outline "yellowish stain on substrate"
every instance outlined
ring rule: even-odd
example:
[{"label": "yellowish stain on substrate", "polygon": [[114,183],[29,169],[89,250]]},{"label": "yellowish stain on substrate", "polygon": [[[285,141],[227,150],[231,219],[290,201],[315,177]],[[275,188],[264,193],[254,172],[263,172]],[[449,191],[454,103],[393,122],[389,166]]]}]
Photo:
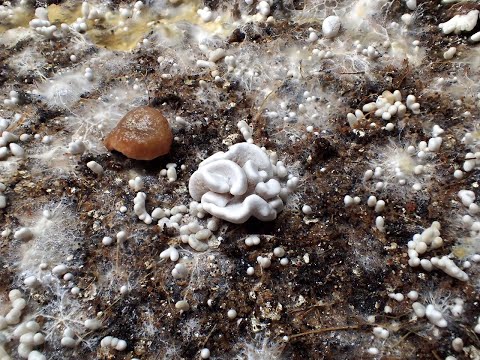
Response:
[{"label": "yellowish stain on substrate", "polygon": [[176,24],[183,23],[189,23],[200,27],[210,33],[215,33],[221,35],[226,35],[228,31],[223,24],[228,24],[227,19],[220,19],[225,21],[212,22],[204,23],[197,14],[199,7],[199,2],[195,1],[187,4],[183,4],[177,7],[170,17],[160,18],[156,18],[145,12],[139,18],[124,20],[117,14],[113,14],[109,16],[105,20],[94,25],[89,23],[89,29],[87,33],[93,43],[111,50],[124,51],[131,51],[147,36],[149,32],[155,30],[172,39],[181,36]]},{"label": "yellowish stain on substrate", "polygon": [[[163,18],[155,17],[147,11],[143,11],[139,17],[127,19],[122,18],[118,13],[108,13],[104,20],[87,20],[88,29],[86,34],[94,44],[114,51],[132,51],[152,30],[159,31],[162,35],[171,39],[179,38],[181,34],[176,25],[183,23],[187,23],[197,26],[211,34],[226,35],[230,29],[231,19],[223,18],[218,21],[204,23],[197,14],[197,10],[201,8],[202,3],[198,0],[185,1],[174,8],[170,14]],[[58,5],[54,4],[48,5],[48,19],[53,24],[59,26],[63,23],[72,24],[81,16],[81,2],[71,0]],[[29,26],[29,21],[35,17],[34,10],[27,11],[22,9],[17,11],[12,19],[8,22],[0,25],[0,33],[12,28]]]},{"label": "yellowish stain on substrate", "polygon": [[0,33],[3,33],[8,30],[20,27],[28,28],[30,20],[34,18],[34,10],[16,9],[12,18],[8,20],[1,24],[0,25]]},{"label": "yellowish stain on substrate", "polygon": [[50,23],[58,26],[62,23],[70,24],[76,21],[76,19],[82,16],[81,9],[81,2],[66,2],[60,5],[52,4],[47,7],[48,13],[48,18]]},{"label": "yellowish stain on substrate", "polygon": [[471,255],[475,253],[475,249],[479,246],[475,243],[479,240],[476,238],[466,238],[468,239],[463,239],[463,244],[454,246],[452,252],[454,256],[458,259],[464,259]]},{"label": "yellowish stain on substrate", "polygon": [[[223,18],[218,21],[204,23],[196,12],[202,6],[199,0],[185,1],[174,8],[170,14],[163,18],[155,17],[146,10],[137,18],[124,19],[117,13],[110,13],[102,20],[87,20],[88,29],[86,34],[94,44],[111,50],[122,51],[131,51],[153,30],[160,32],[163,36],[173,39],[182,36],[176,25],[183,23],[187,23],[197,26],[211,34],[225,35],[229,34],[231,19]],[[68,1],[58,5],[54,4],[48,5],[48,19],[53,24],[59,26],[63,23],[71,24],[75,22],[77,18],[81,17],[81,2],[75,1]],[[0,25],[0,33],[16,27],[29,27],[29,21],[35,17],[33,9],[29,11],[21,9],[17,11],[12,19],[8,22]]]},{"label": "yellowish stain on substrate", "polygon": [[[178,23],[187,23],[198,26],[207,32],[222,35],[226,35],[229,29],[227,29],[230,19],[223,18],[219,21],[204,23],[198,15],[197,11],[201,6],[201,2],[197,0],[193,1],[186,1],[172,9],[171,13],[164,18],[160,18],[144,10],[140,16],[135,18],[124,19],[117,13],[110,13],[104,19],[95,21],[88,21],[88,28],[87,35],[94,44],[111,50],[122,51],[131,51],[152,31],[157,31],[166,37],[172,39],[182,36],[177,27]],[[81,15],[81,10],[79,6],[64,7],[61,11],[56,8],[60,8],[64,5],[60,5],[53,8],[56,13],[55,19],[68,23],[74,22]],[[68,14],[69,10],[73,13]]]},{"label": "yellowish stain on substrate", "polygon": [[108,21],[102,21],[93,26],[89,23],[88,25],[90,30],[87,31],[87,35],[92,42],[97,45],[111,50],[122,51],[131,51],[143,40],[151,29],[151,16],[145,15],[135,19],[136,20],[131,19],[125,22],[125,25],[121,26],[122,18],[116,14],[109,17]]}]

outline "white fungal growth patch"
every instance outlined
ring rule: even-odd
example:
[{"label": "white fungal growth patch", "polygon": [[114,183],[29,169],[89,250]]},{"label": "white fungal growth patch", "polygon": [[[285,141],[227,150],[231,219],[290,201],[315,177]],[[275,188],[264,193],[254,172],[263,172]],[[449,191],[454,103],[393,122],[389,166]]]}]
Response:
[{"label": "white fungal growth patch", "polygon": [[477,32],[471,36],[470,39],[471,41],[476,42],[480,41],[480,32]]},{"label": "white fungal growth patch", "polygon": [[42,142],[34,147],[30,147],[30,152],[27,153],[28,162],[33,166],[34,170],[31,172],[36,176],[41,176],[47,174],[53,174],[64,175],[73,172],[77,164],[77,160],[68,155],[69,151],[73,155],[72,151],[76,153],[82,151],[82,145],[79,143],[73,144],[75,143],[67,144],[65,141],[66,139],[62,137],[51,138],[49,143]]},{"label": "white fungal growth patch", "polygon": [[[464,309],[464,300],[460,298],[452,298],[448,295],[444,296],[437,293],[430,293],[427,298],[427,301],[423,303],[419,300],[412,303],[412,308],[413,312],[417,318],[422,318],[426,317],[431,324],[439,328],[445,328],[462,316]],[[435,331],[434,334],[439,333]]]},{"label": "white fungal growth patch", "polygon": [[138,216],[139,220],[143,221],[147,224],[151,224],[152,222],[152,218],[148,213],[146,210],[145,206],[146,194],[142,192],[138,192],[134,200],[134,211],[137,216]]},{"label": "white fungal growth patch", "polygon": [[203,22],[209,22],[213,20],[214,18],[214,16],[210,8],[206,7],[205,7],[202,9],[197,10],[197,13]]},{"label": "white fungal growth patch", "polygon": [[241,133],[247,143],[253,143],[252,135],[253,131],[253,129],[245,122],[247,121],[242,120],[237,123],[237,126]]},{"label": "white fungal growth patch", "polygon": [[80,155],[84,153],[86,149],[86,147],[82,140],[75,140],[68,145],[68,151],[73,155]]},{"label": "white fungal growth patch", "polygon": [[341,21],[339,17],[333,15],[328,17],[323,21],[322,26],[322,32],[324,37],[330,39],[331,39],[335,38],[338,34],[340,30],[341,25]]},{"label": "white fungal growth patch", "polygon": [[3,102],[4,106],[7,108],[13,108],[18,104],[19,100],[19,94],[15,90],[11,90],[9,94],[9,98],[4,99]]},{"label": "white fungal growth patch", "polygon": [[118,351],[124,351],[127,347],[127,343],[125,340],[119,339],[115,337],[110,336],[106,336],[101,340],[100,345],[101,347],[114,349]]},{"label": "white fungal growth patch", "polygon": [[9,29],[3,33],[2,32],[2,37],[0,37],[0,43],[8,48],[12,48],[18,44],[20,42],[24,40],[31,39],[33,34],[31,30],[27,28],[24,28],[18,27],[13,29]]},{"label": "white fungal growth patch", "polygon": [[97,154],[107,152],[102,140],[116,125],[121,118],[131,109],[144,104],[147,97],[144,92],[134,90],[132,86],[128,87],[124,86],[119,86],[115,88],[106,90],[100,99],[93,99],[86,102],[79,102],[75,108],[75,114],[69,114],[65,119],[65,125],[73,134],[73,141],[77,140],[81,140],[89,151]]},{"label": "white fungal growth patch", "polygon": [[434,221],[431,226],[423,231],[421,234],[415,234],[412,240],[408,242],[408,247],[409,265],[413,267],[421,266],[425,271],[429,272],[436,268],[441,270],[448,275],[461,281],[467,281],[469,278],[468,274],[461,269],[455,263],[450,257],[445,255],[440,257],[436,256],[429,258],[419,258],[424,254],[429,251],[441,248],[444,242],[440,235],[440,223]]},{"label": "white fungal growth patch", "polygon": [[57,204],[50,204],[43,209],[38,209],[34,216],[31,218],[20,219],[27,225],[33,236],[20,246],[20,259],[19,268],[21,276],[41,275],[40,264],[46,264],[52,268],[63,262],[78,246],[79,237],[77,231],[78,220],[77,215],[69,205],[61,203]]},{"label": "white fungal growth patch", "polygon": [[[372,161],[372,168],[376,171],[370,170],[371,175],[363,179],[375,184],[377,190],[388,189],[394,188],[401,191],[403,195],[408,189],[416,191],[426,188],[435,174],[435,165],[433,151],[427,151],[428,145],[425,141],[417,147],[410,145],[403,148],[393,141],[390,141],[387,146],[378,150],[378,158]],[[436,150],[437,143],[431,145]]]},{"label": "white fungal growth patch", "polygon": [[22,157],[24,157],[25,153],[24,149],[19,145],[15,143],[10,143],[9,146],[10,152],[11,152],[13,156]]},{"label": "white fungal growth patch", "polygon": [[[306,266],[334,280],[340,275],[358,288],[358,304],[374,282],[389,295],[367,332],[345,331],[331,333],[337,348],[346,349],[345,357],[379,356],[414,357],[418,338],[404,337],[406,321],[391,318],[411,307],[416,317],[410,319],[428,349],[460,350],[459,337],[472,349],[464,330],[480,330],[472,303],[478,283],[480,256],[480,207],[477,202],[480,137],[473,128],[480,106],[478,69],[478,29],[445,38],[441,50],[427,36],[441,14],[469,8],[414,0],[264,0],[213,1],[147,0],[116,5],[104,0],[77,2],[78,7],[48,6],[50,21],[44,8],[39,10],[31,28],[7,30],[14,6],[28,9],[33,0],[16,0],[0,9],[0,40],[6,53],[1,99],[8,108],[1,113],[13,121],[0,121],[0,186],[1,230],[0,268],[8,269],[4,282],[24,286],[29,303],[20,316],[16,310],[8,317],[25,323],[32,310],[42,324],[47,344],[28,353],[29,358],[121,357],[164,358],[195,357],[257,360],[282,358],[283,345],[264,338],[252,340],[251,331],[288,341],[289,328],[279,312],[324,306],[306,293],[289,294],[306,280],[313,295],[323,283],[305,276]],[[106,153],[102,140],[128,110],[148,103],[160,109],[173,125],[176,145],[168,156],[150,163],[122,162],[120,155]],[[381,281],[401,272],[422,295],[426,288],[446,288],[465,297],[465,305],[459,300],[445,307],[409,293],[408,286]],[[356,312],[347,296],[336,296],[340,313],[324,311],[321,323],[342,326]],[[23,358],[33,337],[30,331],[4,345],[8,356]],[[290,338],[305,341],[305,354],[326,341],[330,334],[309,335],[298,328]],[[208,142],[231,131],[237,125],[239,132],[220,140],[226,147],[195,168],[191,163],[207,157]],[[210,321],[216,311],[234,331],[215,342],[220,325]],[[256,222],[235,227],[227,222],[243,223],[253,216],[266,221],[282,217],[262,230]],[[78,202],[78,206],[42,206],[48,201],[58,202],[62,193]],[[430,221],[406,246],[404,234]],[[133,44],[133,51],[111,51],[111,44]],[[253,140],[254,132],[271,149],[282,151],[281,157]],[[57,11],[66,13],[71,20],[53,20]],[[0,335],[0,359],[2,346],[13,325]],[[32,81],[37,81],[40,96],[31,95]],[[10,305],[0,305],[0,316],[10,313]],[[459,325],[451,319],[462,316],[464,306],[467,313]],[[436,55],[438,62],[425,61],[425,54]],[[449,224],[443,232],[433,218]],[[269,287],[272,291],[268,303],[261,304]],[[42,78],[43,67],[52,76],[50,81]],[[186,189],[185,176],[191,174],[189,194]],[[299,192],[297,173],[305,179]],[[433,336],[424,336],[425,328],[434,330]],[[261,313],[247,305],[257,302]],[[346,117],[352,104],[359,107]],[[339,241],[327,241],[332,232]],[[151,287],[164,292],[157,297]],[[21,113],[13,119],[11,109]],[[355,130],[344,126],[347,119]]]},{"label": "white fungal growth patch", "polygon": [[475,325],[474,330],[475,333],[480,334],[480,315],[477,320],[477,324]]},{"label": "white fungal growth patch", "polygon": [[[244,223],[252,216],[263,221],[269,221],[274,220],[283,208],[289,193],[294,191],[298,183],[298,179],[293,177],[287,181],[283,163],[277,162],[276,157],[271,158],[260,148],[253,144],[241,143],[231,146],[226,153],[218,152],[202,162],[197,170],[191,177],[189,181],[189,191],[194,200],[200,201],[204,211],[218,218],[235,223]],[[283,187],[278,180],[287,182]],[[279,174],[278,169],[282,169]]]},{"label": "white fungal growth patch", "polygon": [[27,309],[27,302],[22,293],[17,289],[13,289],[8,294],[11,306],[2,306],[9,310],[5,315],[0,315],[0,341],[0,354],[1,358],[6,360],[11,359],[4,346],[8,336],[9,342],[9,349],[12,349],[13,344],[17,345],[16,350],[21,358],[44,360],[47,358],[39,351],[34,349],[44,344],[46,336],[41,332],[41,328],[38,322],[30,319]]},{"label": "white fungal growth patch", "polygon": [[187,277],[188,273],[188,271],[185,265],[181,263],[177,263],[171,273],[174,279],[181,279]]},{"label": "white fungal growth patch", "polygon": [[388,338],[390,334],[388,330],[382,327],[378,326],[376,326],[375,328],[374,326],[372,333],[373,331],[374,336],[380,339],[384,339],[384,340]]},{"label": "white fungal growth patch", "polygon": [[166,171],[166,175],[169,182],[173,182],[177,180],[177,173],[176,169],[177,165],[173,163],[170,163],[166,165],[167,170]]},{"label": "white fungal growth patch", "polygon": [[104,171],[103,167],[98,163],[95,161],[88,161],[86,165],[92,172],[100,176],[103,175]]},{"label": "white fungal growth patch", "polygon": [[[476,201],[476,196],[473,190],[461,189],[457,194],[462,206],[460,211],[461,219],[456,220],[456,241],[452,252],[455,257],[463,260],[472,259],[480,253],[480,208]],[[468,269],[467,262],[466,262],[463,267]]]},{"label": "white fungal growth patch", "polygon": [[466,172],[470,172],[476,168],[480,165],[480,130],[478,124],[473,131],[465,133],[464,137],[463,137],[462,141],[471,151],[465,154],[465,159],[463,165],[463,170]]},{"label": "white fungal growth patch", "polygon": [[46,80],[43,69],[46,67],[47,63],[46,59],[38,52],[33,47],[29,47],[9,59],[8,63],[11,68],[18,73],[19,76],[25,76],[30,75],[36,78]]},{"label": "white fungal growth patch", "polygon": [[468,277],[467,273],[458,267],[449,257],[445,255],[439,258],[437,257],[432,257],[430,260],[433,266],[442,270],[448,275],[461,281],[467,281]]},{"label": "white fungal growth patch", "polygon": [[130,188],[135,191],[138,192],[142,190],[144,185],[144,181],[143,180],[140,176],[136,176],[134,179],[130,179],[128,182]]},{"label": "white fungal growth patch", "polygon": [[180,300],[176,302],[175,307],[175,308],[181,312],[189,311],[190,307],[189,303],[185,300]]},{"label": "white fungal growth patch", "polygon": [[242,359],[252,360],[275,359],[281,359],[282,355],[285,345],[284,343],[278,343],[265,337],[256,337],[252,342],[248,342],[244,341],[239,343],[236,347],[238,348],[237,357],[235,358]]},{"label": "white fungal growth patch", "polygon": [[416,101],[416,97],[411,94],[406,97],[405,103],[402,102],[402,94],[398,89],[393,92],[386,90],[377,98],[375,102],[371,102],[363,105],[362,110],[356,109],[354,114],[352,113],[347,114],[347,119],[351,127],[357,124],[357,121],[364,120],[367,114],[371,114],[386,121],[390,121],[395,117],[399,119],[403,118],[408,108],[413,114],[420,114],[420,104]]},{"label": "white fungal growth patch", "polygon": [[51,300],[32,315],[33,317],[40,316],[45,320],[42,330],[45,332],[45,340],[56,346],[60,346],[66,348],[85,347],[89,348],[99,342],[96,338],[89,335],[99,329],[101,322],[96,319],[91,319],[91,313],[82,306],[83,305],[68,289],[64,289],[56,279],[50,279],[46,278],[43,286],[44,294]]},{"label": "white fungal growth patch", "polygon": [[22,161],[22,158],[11,157],[6,160],[4,159],[8,156],[8,151],[6,147],[0,147],[0,171],[2,175],[1,180],[8,184],[10,180],[18,170]]},{"label": "white fungal growth patch", "polygon": [[[275,90],[280,85],[279,80],[292,76],[294,79],[301,79],[300,67],[304,67],[306,72],[314,69],[310,61],[306,61],[311,52],[301,47],[292,44],[286,47],[283,41],[275,40],[269,45],[273,47],[271,54],[267,56],[258,55],[263,53],[261,45],[253,43],[248,43],[241,49],[235,49],[229,50],[229,55],[225,57],[223,61],[227,67],[227,71],[223,74],[224,78],[230,82],[236,81],[241,87],[247,91],[254,91],[258,93],[256,99],[260,105],[268,95],[268,100],[274,100],[276,96]],[[270,66],[267,64],[275,64],[275,66]]]},{"label": "white fungal growth patch", "polygon": [[4,193],[5,189],[6,191],[6,186],[2,183],[0,181],[0,209],[4,209],[6,207],[7,203],[7,199]]},{"label": "white fungal growth patch", "polygon": [[443,328],[447,327],[448,323],[447,322],[443,316],[442,312],[435,308],[435,306],[431,304],[430,304],[428,305],[427,305],[425,310],[425,314],[430,322],[434,325],[439,326],[437,327]]},{"label": "white fungal growth patch", "polygon": [[48,39],[53,39],[61,35],[55,31],[57,31],[57,27],[51,24],[48,18],[48,10],[43,7],[38,7],[35,11],[35,15],[36,17],[29,22],[30,28],[34,30],[38,34]]},{"label": "white fungal growth patch", "polygon": [[20,290],[14,289],[10,291],[8,296],[10,301],[10,307],[7,307],[8,310],[4,316],[2,314],[0,317],[0,330],[4,330],[10,326],[20,324],[21,317],[27,304]]},{"label": "white fungal growth patch", "polygon": [[[316,87],[312,89],[310,85],[299,80],[298,84],[294,87],[279,91],[268,88],[261,94],[260,99],[269,100],[265,108],[264,114],[269,120],[270,126],[281,126],[284,130],[277,134],[278,128],[272,129],[278,138],[281,135],[285,136],[285,141],[292,141],[296,136],[300,137],[303,134],[298,132],[298,127],[294,124],[307,124],[312,127],[313,133],[313,125],[317,128],[323,129],[330,128],[329,119],[338,109],[336,105],[338,102],[336,96],[324,90],[320,87]],[[311,53],[307,55],[309,60],[302,62],[302,67],[308,65],[314,68],[320,56],[331,56],[327,53],[316,48]],[[293,63],[291,68],[295,68]],[[287,67],[284,72],[288,72]]]},{"label": "white fungal growth patch", "polygon": [[39,85],[39,88],[35,92],[51,108],[59,108],[69,110],[80,100],[80,96],[92,90],[94,85],[88,80],[87,80],[82,72],[76,73],[67,73],[58,75]]},{"label": "white fungal growth patch", "polygon": [[405,2],[407,7],[409,8],[407,9],[414,11],[417,7],[417,0],[407,0]]},{"label": "white fungal growth patch", "polygon": [[381,0],[373,2],[368,0],[358,0],[352,2],[348,4],[350,8],[347,7],[348,11],[344,16],[345,20],[342,23],[343,26],[353,32],[363,31],[369,29],[372,31],[371,24],[371,20],[373,16],[378,13],[378,10],[388,1],[384,0]]},{"label": "white fungal growth patch", "polygon": [[478,221],[473,222],[468,226],[466,223],[466,227],[470,227],[470,231],[464,236],[459,236],[453,248],[453,253],[457,259],[465,260],[470,258],[474,258],[478,254],[480,254],[480,221],[476,220]]},{"label": "white fungal growth patch", "polygon": [[419,255],[423,255],[429,250],[435,249],[439,248],[443,246],[443,240],[440,236],[440,225],[438,222],[434,222],[430,227],[426,229],[420,234],[415,234],[412,241],[411,240],[408,244],[409,265],[413,267],[420,265],[427,271],[431,271],[433,267],[432,266],[429,260],[425,260],[423,264],[419,258]]},{"label": "white fungal growth patch", "polygon": [[[392,37],[389,39],[391,43],[387,50],[388,54],[391,58],[389,60],[393,62],[398,67],[402,67],[403,59],[407,58],[410,64],[414,67],[418,67],[422,65],[424,59],[427,54],[426,48],[416,38],[411,36],[407,33],[402,31],[396,31],[392,28]],[[410,16],[411,21],[414,21],[414,17]]]},{"label": "white fungal growth patch", "polygon": [[444,23],[440,23],[439,27],[445,35],[450,33],[459,34],[462,32],[468,32],[472,30],[476,26],[480,12],[477,10],[471,10],[468,14],[462,15],[456,15],[448,21]]},{"label": "white fungal growth patch", "polygon": [[446,51],[445,51],[443,55],[444,59],[449,60],[453,58],[456,53],[457,50],[456,47],[451,47]]}]

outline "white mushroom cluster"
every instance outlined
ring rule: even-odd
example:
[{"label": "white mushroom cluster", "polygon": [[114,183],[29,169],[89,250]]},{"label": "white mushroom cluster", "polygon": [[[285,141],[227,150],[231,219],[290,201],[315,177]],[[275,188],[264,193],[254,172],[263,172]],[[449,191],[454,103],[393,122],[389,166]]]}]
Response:
[{"label": "white mushroom cluster", "polygon": [[477,10],[471,10],[468,14],[460,15],[456,15],[448,21],[444,23],[439,24],[439,28],[441,29],[444,34],[448,34],[452,33],[459,34],[462,32],[468,32],[474,29],[477,23],[479,16],[480,12]]},{"label": "white mushroom cluster", "polygon": [[189,193],[196,201],[200,201],[204,211],[218,218],[237,224],[244,223],[252,216],[262,221],[270,221],[275,219],[282,210],[289,194],[294,191],[298,184],[298,178],[288,174],[283,162],[277,160],[276,154],[267,155],[266,150],[250,143],[233,144],[227,152],[218,152],[200,163],[198,170],[191,177],[189,183]]}]

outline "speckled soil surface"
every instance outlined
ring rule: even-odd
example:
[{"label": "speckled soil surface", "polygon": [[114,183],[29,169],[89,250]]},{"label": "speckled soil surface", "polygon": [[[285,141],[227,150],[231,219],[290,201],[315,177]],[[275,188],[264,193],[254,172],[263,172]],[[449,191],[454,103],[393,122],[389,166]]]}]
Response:
[{"label": "speckled soil surface", "polygon": [[[0,210],[0,230],[4,232],[0,244],[0,316],[8,312],[8,290],[20,288],[28,302],[23,319],[35,319],[48,339],[38,349],[49,359],[200,359],[200,349],[209,347],[212,359],[444,359],[450,355],[463,359],[480,359],[480,340],[474,330],[479,314],[480,264],[474,262],[467,272],[470,279],[464,283],[438,270],[430,272],[408,266],[407,243],[437,220],[442,224],[443,248],[429,252],[429,256],[455,254],[452,258],[459,266],[480,248],[478,237],[465,253],[460,240],[469,236],[460,219],[467,213],[456,193],[465,188],[479,196],[478,168],[455,179],[452,172],[462,168],[468,148],[462,141],[465,132],[475,130],[479,115],[478,99],[480,72],[475,59],[479,47],[468,40],[471,33],[447,36],[438,31],[438,23],[480,7],[476,2],[440,5],[435,1],[418,1],[415,25],[405,35],[420,42],[425,55],[417,62],[390,60],[387,50],[378,61],[365,60],[369,65],[359,70],[341,56],[299,66],[299,76],[280,76],[268,83],[248,85],[241,77],[228,77],[224,64],[219,65],[220,81],[203,69],[180,63],[180,70],[169,72],[159,66],[158,56],[175,57],[178,61],[189,53],[188,38],[178,45],[139,46],[129,51],[108,50],[89,41],[74,50],[71,37],[45,41],[27,37],[13,45],[0,45],[0,98],[7,98],[11,89],[20,94],[16,108],[0,107],[0,117],[14,119],[7,130],[15,134],[41,134],[21,144],[27,154],[23,159],[10,156],[0,161],[0,181],[6,185],[7,206]],[[144,224],[133,212],[134,191],[128,185],[128,180],[140,175],[143,179],[147,210],[191,203],[187,182],[201,160],[244,140],[236,126],[243,119],[252,127],[254,143],[276,152],[301,183],[275,221],[267,222],[251,219],[241,226],[223,222],[205,253],[198,253],[182,242],[176,229]],[[306,42],[310,26],[320,31],[319,20],[295,16],[311,3],[307,0],[272,5],[275,22],[246,22],[215,42],[230,52],[252,58],[252,68],[261,57],[265,72],[283,66],[288,47],[310,52],[314,45]],[[136,161],[101,147],[105,135],[131,107],[148,104],[162,111],[171,123],[175,137],[170,153],[152,161]],[[375,168],[383,152],[428,140],[433,124],[445,129],[442,146],[429,163],[433,169],[420,192],[390,182],[384,190],[375,191],[375,181],[364,181],[364,171]],[[388,90],[398,89],[405,95],[414,93],[421,106],[420,114],[407,113],[389,133],[383,128],[386,122],[369,114],[352,129],[345,117]],[[51,105],[32,91],[66,69],[84,69],[88,63],[98,80],[67,109]],[[286,122],[265,115],[277,109],[282,98],[293,108],[301,102],[305,90],[321,94],[314,100],[319,122],[308,115]],[[420,303],[442,305],[449,327],[437,328],[426,318],[416,318],[406,294],[417,290]],[[44,209],[55,209],[54,226],[29,242],[14,238],[14,232],[23,226],[35,227]],[[408,11],[404,1],[394,0],[378,8],[371,23],[386,27]],[[30,47],[44,59],[40,77],[33,68],[20,74],[10,60]],[[23,284],[27,276],[45,277],[60,260],[67,264],[74,280],[53,279],[31,289]],[[170,245],[177,246],[190,273],[186,279],[175,280],[170,273],[175,264],[158,256]],[[98,103],[119,108],[104,129],[90,128],[86,114],[99,108]],[[95,144],[82,155],[69,155],[67,146],[81,128],[83,139]],[[385,201],[383,233],[375,225],[376,212],[365,203],[371,194]],[[245,8],[226,1],[204,1],[213,10],[239,16]],[[64,328],[77,325],[78,345],[72,349],[59,345]],[[122,352],[99,346],[100,340],[109,335],[125,340],[129,346]],[[109,94],[136,83],[141,89],[121,104]],[[18,342],[7,328],[4,347],[13,360],[18,358]],[[47,270],[31,270],[29,249],[39,249]],[[103,247],[101,238],[114,235],[124,230],[129,238],[121,243]],[[102,321],[102,328],[89,332],[77,324],[96,316]],[[177,164],[178,177],[173,183],[159,173],[170,163]],[[447,310],[455,297],[464,300],[463,314],[456,317]],[[290,264],[283,266],[271,253],[278,245],[284,248]],[[443,58],[443,51],[454,45],[462,57],[448,61]],[[378,325],[390,331],[388,339],[376,339],[371,330]],[[85,165],[92,159],[103,166],[104,175],[96,175]],[[244,239],[254,233],[261,238],[260,246],[246,247]],[[257,256],[271,256],[272,266],[264,270],[257,264]],[[361,204],[345,207],[344,196],[360,196]],[[465,346],[460,353],[452,349],[452,340],[460,336]],[[191,307],[182,313],[174,305],[184,298]],[[344,33],[330,48],[334,51],[349,39]],[[398,302],[388,296],[391,292],[405,294],[405,301]],[[432,86],[442,76],[448,89]],[[236,309],[237,319],[227,319],[227,310]],[[188,121],[188,126],[176,126],[176,116]],[[301,213],[304,203],[312,207],[313,214]],[[111,1],[109,7],[115,9],[126,2]],[[53,143],[41,143],[44,135],[52,136]],[[249,266],[256,267],[254,276],[246,275]],[[69,57],[76,50],[78,60],[73,64]],[[379,350],[378,356],[367,352],[372,346]],[[70,294],[73,287],[80,288],[79,296]],[[120,294],[120,286],[127,285],[128,293]],[[192,51],[191,57],[196,60],[198,50]]]}]

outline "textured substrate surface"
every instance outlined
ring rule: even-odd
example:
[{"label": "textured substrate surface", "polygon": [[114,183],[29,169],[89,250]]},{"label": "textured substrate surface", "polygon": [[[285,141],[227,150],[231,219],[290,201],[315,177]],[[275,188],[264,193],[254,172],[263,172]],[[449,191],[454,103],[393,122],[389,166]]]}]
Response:
[{"label": "textured substrate surface", "polygon": [[[7,292],[18,287],[28,302],[20,321],[37,320],[47,341],[36,348],[49,359],[198,359],[201,348],[209,348],[213,359],[356,359],[365,358],[412,359],[479,358],[480,341],[474,330],[479,314],[480,265],[472,260],[480,251],[478,232],[466,230],[461,218],[469,212],[456,194],[463,189],[479,194],[477,168],[456,179],[453,171],[462,169],[467,152],[475,153],[475,146],[461,141],[468,131],[478,140],[479,46],[468,39],[477,30],[444,36],[437,26],[455,16],[480,8],[476,2],[442,4],[419,0],[416,10],[409,10],[404,1],[272,1],[269,21],[257,15],[256,1],[206,1],[198,2],[147,1],[139,18],[118,19],[119,7],[133,9],[133,2],[89,3],[113,14],[110,20],[87,21],[87,33],[68,31],[59,38],[47,39],[27,26],[35,8],[13,3],[10,8],[24,7],[24,28],[0,17],[0,98],[7,100],[15,89],[19,102],[11,107],[0,105],[0,116],[10,121],[7,130],[15,135],[32,134],[30,139],[18,142],[26,152],[23,158],[10,155],[0,160],[0,180],[6,187],[7,206],[0,211],[0,316],[11,310]],[[276,152],[291,173],[300,179],[299,186],[275,221],[265,223],[252,219],[240,226],[224,222],[210,240],[208,252],[198,253],[182,242],[176,229],[145,224],[132,212],[135,194],[127,182],[139,175],[143,180],[147,211],[189,204],[188,179],[204,158],[244,140],[236,127],[240,119],[252,126],[254,143]],[[147,104],[161,110],[171,123],[175,137],[170,154],[152,161],[136,161],[106,150],[101,142],[122,116],[132,108]],[[440,222],[443,247],[428,252],[428,257],[447,255],[470,276],[464,283],[437,269],[430,272],[408,266],[407,243],[435,221]],[[346,115],[377,99],[385,91],[400,90],[403,102],[412,93],[421,109],[387,121],[368,112],[352,128]],[[426,318],[416,317],[406,293],[418,291],[420,304],[434,304],[448,322],[447,328],[437,328]],[[444,129],[441,148],[423,159],[424,173],[416,176],[411,168],[418,163],[419,142],[430,140],[434,124]],[[48,2],[53,24],[72,23],[81,15],[78,3]],[[177,246],[189,275],[176,281],[170,273],[176,264],[159,256],[170,245]],[[334,40],[322,39],[321,25],[326,15],[338,14],[343,26]],[[4,350],[14,359],[19,358],[13,324],[1,331]],[[128,342],[124,352],[99,346],[101,338],[111,335]],[[219,47],[232,59],[222,59],[205,67],[197,62]],[[73,349],[61,346],[64,328],[74,329],[77,343]],[[82,155],[70,155],[67,144],[80,138],[88,147]],[[50,273],[60,263],[66,264],[74,279],[65,280]],[[159,173],[170,163],[177,164],[178,179],[171,182]],[[203,22],[195,10],[208,6],[219,21]],[[366,204],[371,194],[387,203],[381,214]],[[14,232],[22,227],[35,229],[31,240],[14,239]],[[284,247],[289,264],[284,267],[271,252],[278,246]],[[98,317],[103,327],[92,332],[82,325],[85,319]],[[399,185],[394,170],[399,166],[409,173],[406,185]],[[381,166],[385,175],[365,181],[364,172]],[[399,165],[396,156],[410,145],[417,149]],[[98,176],[85,165],[93,160],[102,165],[105,174]],[[262,239],[259,245],[247,248],[244,239],[255,233]],[[263,270],[257,263],[257,256],[271,256],[272,266]],[[451,310],[456,298],[464,300],[463,312],[455,317]],[[378,339],[372,331],[376,325],[390,331],[387,339]],[[454,337],[463,339],[464,349],[455,353],[451,344]],[[361,203],[345,207],[344,196],[361,197]],[[181,313],[174,305],[185,298],[191,309]],[[27,288],[23,281],[30,276],[38,277],[39,285]],[[117,245],[114,235],[125,230],[128,239]],[[443,53],[454,45],[458,53],[446,61]],[[413,23],[407,27],[400,17],[405,13],[413,15]],[[377,215],[385,218],[383,232],[374,225]],[[54,218],[42,222],[42,211],[51,209]],[[406,295],[401,303],[387,296],[392,292]],[[367,56],[356,47],[377,49],[375,55]],[[105,235],[114,238],[113,246],[101,245]],[[85,80],[85,68],[92,68],[93,80]],[[227,310],[236,309],[237,318],[227,319]],[[306,203],[314,211],[307,216],[301,210]],[[311,32],[318,34],[319,41],[307,41]],[[332,52],[331,57],[318,56],[319,51]],[[193,215],[185,215],[183,223],[195,220]],[[253,276],[246,275],[249,266],[256,268]],[[384,182],[384,188],[376,191],[377,182]],[[385,128],[389,121],[395,127],[389,132]],[[78,296],[70,290],[79,287]],[[421,190],[411,188],[419,182]]]}]

